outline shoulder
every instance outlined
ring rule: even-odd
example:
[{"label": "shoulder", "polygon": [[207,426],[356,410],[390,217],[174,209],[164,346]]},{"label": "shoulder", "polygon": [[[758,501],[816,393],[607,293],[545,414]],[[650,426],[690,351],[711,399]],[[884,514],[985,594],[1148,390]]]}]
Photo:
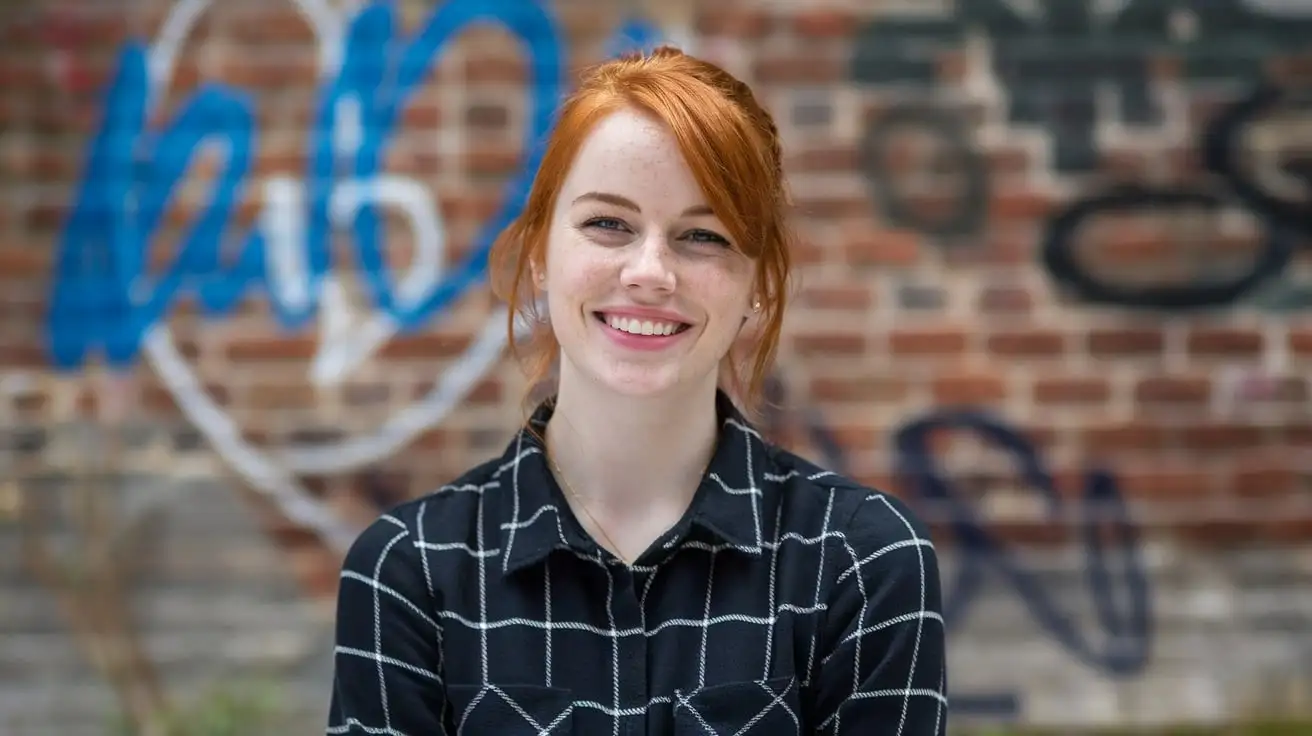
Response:
[{"label": "shoulder", "polygon": [[346,568],[358,568],[370,564],[379,565],[399,547],[412,553],[427,545],[469,540],[476,532],[480,507],[487,496],[495,496],[500,485],[504,467],[504,458],[496,458],[476,465],[454,480],[418,497],[402,502],[379,515],[362,530],[353,543],[346,557]]},{"label": "shoulder", "polygon": [[799,520],[820,515],[823,519],[821,533],[828,539],[863,557],[881,550],[905,547],[932,551],[933,546],[929,528],[916,510],[889,490],[865,485],[847,476],[830,471],[776,445],[766,444],[766,454],[769,459],[767,478],[778,480],[782,491],[783,515]]}]

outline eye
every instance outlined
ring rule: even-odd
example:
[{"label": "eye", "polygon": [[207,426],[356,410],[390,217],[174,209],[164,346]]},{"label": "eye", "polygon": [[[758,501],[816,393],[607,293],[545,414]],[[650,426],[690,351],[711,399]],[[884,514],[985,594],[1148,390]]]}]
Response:
[{"label": "eye", "polygon": [[685,234],[684,238],[700,243],[709,243],[730,246],[727,239],[711,231],[702,229],[694,229]]},{"label": "eye", "polygon": [[628,228],[623,222],[617,219],[608,217],[598,217],[587,220],[583,223],[583,227],[598,227],[605,230],[624,230]]}]

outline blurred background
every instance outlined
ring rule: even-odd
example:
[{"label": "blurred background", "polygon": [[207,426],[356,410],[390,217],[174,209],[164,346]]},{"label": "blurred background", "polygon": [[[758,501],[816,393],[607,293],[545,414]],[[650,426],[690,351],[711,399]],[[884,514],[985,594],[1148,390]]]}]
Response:
[{"label": "blurred background", "polygon": [[582,65],[664,39],[718,62],[750,83],[778,118],[794,197],[799,281],[764,422],[772,437],[822,464],[904,497],[933,525],[945,572],[954,732],[1000,734],[1077,733],[1312,734],[1312,40],[1312,0],[497,0],[3,0],[0,4],[0,735],[320,733],[326,720],[337,569],[353,534],[388,505],[428,492],[501,449],[520,423],[524,381],[506,356],[502,314],[483,283],[485,247],[519,205],[549,111]]}]

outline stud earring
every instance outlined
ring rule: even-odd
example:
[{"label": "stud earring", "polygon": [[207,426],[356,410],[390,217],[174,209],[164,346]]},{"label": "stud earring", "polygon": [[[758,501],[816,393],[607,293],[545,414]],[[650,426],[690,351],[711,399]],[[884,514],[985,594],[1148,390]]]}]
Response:
[{"label": "stud earring", "polygon": [[761,308],[761,303],[759,299],[754,302],[753,307],[753,312],[759,312]]}]

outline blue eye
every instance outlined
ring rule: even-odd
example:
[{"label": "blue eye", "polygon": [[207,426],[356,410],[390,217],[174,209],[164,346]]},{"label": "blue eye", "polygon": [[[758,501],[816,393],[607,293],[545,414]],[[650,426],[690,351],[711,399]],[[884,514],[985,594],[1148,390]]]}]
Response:
[{"label": "blue eye", "polygon": [[600,217],[588,220],[584,223],[583,227],[599,227],[608,230],[620,230],[626,227],[623,222],[614,218]]},{"label": "blue eye", "polygon": [[714,243],[728,246],[729,244],[725,238],[711,231],[700,229],[689,231],[685,237],[698,242]]}]

